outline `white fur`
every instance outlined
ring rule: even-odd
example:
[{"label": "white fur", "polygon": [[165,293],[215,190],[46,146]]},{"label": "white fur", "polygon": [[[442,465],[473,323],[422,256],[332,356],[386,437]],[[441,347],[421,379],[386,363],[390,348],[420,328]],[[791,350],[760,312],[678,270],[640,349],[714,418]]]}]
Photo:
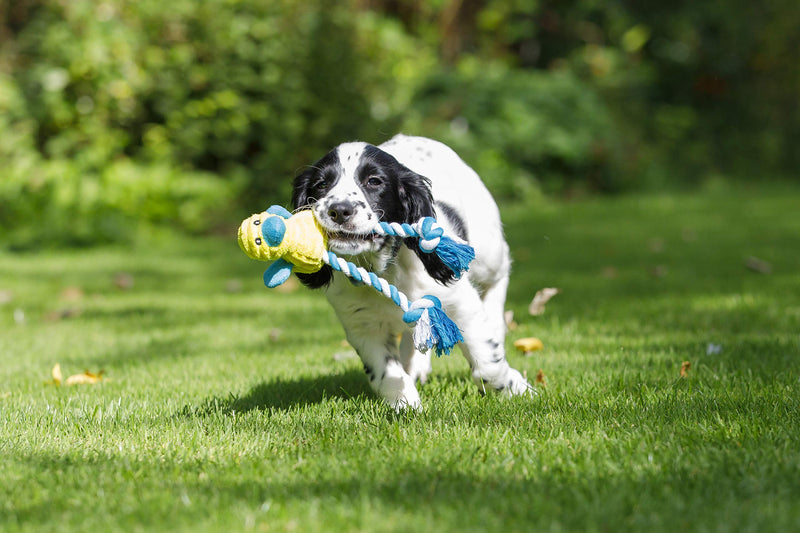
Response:
[{"label": "white fur", "polygon": [[[399,135],[379,147],[411,170],[430,179],[434,201],[443,201],[458,213],[466,226],[469,242],[476,250],[476,257],[466,275],[450,285],[442,285],[429,276],[417,256],[405,246],[401,247],[396,258],[389,263],[389,256],[372,253],[378,247],[373,243],[334,243],[333,251],[357,256],[354,261],[366,266],[385,278],[414,300],[428,294],[438,297],[447,313],[461,329],[464,339],[460,347],[471,368],[473,379],[481,390],[499,390],[510,395],[526,393],[532,388],[519,372],[509,366],[504,353],[505,325],[503,315],[510,268],[509,249],[504,238],[498,207],[477,174],[444,144],[424,138]],[[337,272],[325,293],[343,326],[348,340],[361,357],[373,389],[395,409],[422,408],[415,382],[425,382],[431,370],[431,356],[414,350],[409,328],[401,319],[401,312],[391,301],[367,288],[355,286]],[[328,207],[333,202],[345,198],[366,200],[354,178],[359,154],[365,145],[361,143],[346,143],[336,149],[342,172],[336,185],[313,208],[324,226]],[[379,217],[368,207],[355,212],[352,232],[365,234]],[[438,212],[437,219],[448,234],[456,235],[446,218]]]}]

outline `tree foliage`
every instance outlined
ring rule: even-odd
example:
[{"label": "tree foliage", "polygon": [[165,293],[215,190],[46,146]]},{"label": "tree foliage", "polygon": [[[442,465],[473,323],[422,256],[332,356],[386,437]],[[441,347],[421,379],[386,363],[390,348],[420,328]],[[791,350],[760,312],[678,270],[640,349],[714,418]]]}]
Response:
[{"label": "tree foliage", "polygon": [[344,3],[286,0],[175,0],[167,6],[154,0],[18,0],[0,5],[0,231],[20,245],[45,241],[83,243],[130,238],[141,221],[205,232],[241,206],[248,210],[283,201],[295,172],[343,140],[383,141],[397,131],[433,136],[452,144],[479,171],[498,198],[528,198],[541,192],[608,191],[693,185],[711,174],[785,174],[797,172],[800,134],[800,65],[796,60],[800,6],[788,0],[736,6],[725,0],[655,6],[630,1],[554,0],[352,0]]}]

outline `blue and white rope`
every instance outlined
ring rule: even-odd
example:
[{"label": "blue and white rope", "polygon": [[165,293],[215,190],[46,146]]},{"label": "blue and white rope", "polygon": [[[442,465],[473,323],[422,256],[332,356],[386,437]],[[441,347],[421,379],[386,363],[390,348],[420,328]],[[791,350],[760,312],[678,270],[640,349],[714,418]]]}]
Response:
[{"label": "blue and white rope", "polygon": [[426,296],[411,302],[406,295],[386,280],[367,270],[339,257],[335,253],[328,251],[323,256],[323,261],[335,270],[340,272],[356,281],[364,283],[391,300],[404,311],[403,320],[414,328],[413,335],[413,341],[418,350],[423,351],[433,348],[437,355],[444,353],[449,354],[454,345],[464,340],[455,324],[446,315],[441,307],[441,302],[434,296]]},{"label": "blue and white rope", "polygon": [[425,217],[413,224],[390,222],[379,222],[373,230],[373,233],[407,238],[414,237],[419,239],[419,249],[426,253],[434,253],[453,274],[456,279],[460,277],[464,271],[468,270],[470,262],[475,258],[475,251],[468,243],[457,237],[446,236],[442,227],[432,217]]},{"label": "blue and white rope", "polygon": [[[439,244],[444,232],[443,228],[431,217],[425,217],[413,224],[390,222],[380,222],[372,232],[384,235],[398,236],[403,238],[414,237],[420,238],[419,244],[421,249],[429,253],[435,250]],[[457,242],[464,242],[456,238]]]}]

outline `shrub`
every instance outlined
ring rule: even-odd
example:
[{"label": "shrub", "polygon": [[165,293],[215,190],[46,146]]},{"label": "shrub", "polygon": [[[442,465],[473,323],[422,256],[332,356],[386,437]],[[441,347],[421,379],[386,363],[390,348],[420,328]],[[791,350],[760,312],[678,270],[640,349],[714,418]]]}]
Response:
[{"label": "shrub", "polygon": [[131,232],[123,230],[137,221],[169,223],[191,231],[206,228],[225,206],[230,210],[236,199],[252,208],[272,201],[284,203],[294,172],[344,138],[369,137],[377,130],[368,93],[377,76],[362,69],[353,24],[342,9],[315,2],[235,0],[174,0],[166,10],[162,1],[44,0],[29,11],[28,18],[15,30],[13,52],[4,56],[11,72],[3,80],[6,95],[0,111],[14,111],[0,122],[7,163],[3,173],[0,200],[14,205],[0,214],[0,225],[20,243],[35,237],[32,213],[51,213],[51,220],[61,220],[59,242],[86,242],[127,238]]},{"label": "shrub", "polygon": [[562,190],[580,183],[599,190],[614,190],[622,186],[609,170],[608,160],[618,148],[613,122],[603,102],[592,88],[570,73],[514,70],[498,64],[480,64],[467,61],[458,70],[431,77],[416,97],[417,115],[409,121],[413,128],[431,132],[465,154],[493,192],[501,197],[512,198],[538,191],[540,185],[546,190]]}]

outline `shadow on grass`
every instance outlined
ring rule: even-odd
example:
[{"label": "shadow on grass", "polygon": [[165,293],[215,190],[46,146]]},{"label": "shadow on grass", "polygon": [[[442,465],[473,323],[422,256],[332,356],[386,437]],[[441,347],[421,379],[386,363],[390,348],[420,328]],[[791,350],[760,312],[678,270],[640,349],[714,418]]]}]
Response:
[{"label": "shadow on grass", "polygon": [[216,413],[247,412],[253,410],[267,410],[271,409],[288,410],[307,405],[317,404],[331,398],[348,399],[372,394],[363,372],[355,370],[350,370],[340,373],[320,376],[312,378],[304,377],[293,379],[277,379],[257,384],[242,396],[231,394],[227,397],[214,397],[206,399],[199,407],[186,406],[180,414],[186,416],[206,416]]},{"label": "shadow on grass", "polygon": [[[654,526],[658,531],[719,529],[721,524],[732,523],[745,530],[791,531],[798,515],[791,505],[795,493],[793,472],[772,462],[751,464],[738,470],[725,460],[698,470],[693,464],[661,469],[645,469],[639,473],[581,472],[547,463],[527,465],[532,474],[485,468],[482,474],[464,472],[453,460],[433,468],[423,460],[410,460],[387,476],[370,473],[371,460],[359,461],[361,469],[350,473],[337,468],[326,474],[298,471],[285,478],[262,480],[249,463],[243,466],[203,464],[194,465],[170,461],[137,461],[132,464],[126,458],[66,456],[41,453],[19,458],[19,464],[33,475],[56,475],[54,490],[47,491],[45,504],[32,498],[13,503],[5,518],[19,524],[53,524],[53,511],[69,510],[65,515],[73,525],[89,526],[102,521],[103,530],[109,526],[108,520],[133,519],[139,524],[149,526],[203,521],[227,509],[264,509],[264,503],[278,503],[294,511],[306,509],[322,501],[336,512],[346,507],[357,512],[403,514],[417,521],[435,519],[448,525],[446,529],[466,531],[523,530],[555,524],[566,530],[622,529],[641,530]],[[75,494],[97,489],[129,504],[136,500],[127,517],[81,512],[74,508]],[[176,471],[209,471],[213,483],[203,481],[210,476],[187,475],[178,483],[171,481]],[[137,478],[137,483],[120,483],[118,471]],[[289,521],[291,517],[261,515],[258,520]],[[94,474],[88,487],[84,477],[87,465]],[[318,519],[312,512],[304,520],[312,526]]]}]

